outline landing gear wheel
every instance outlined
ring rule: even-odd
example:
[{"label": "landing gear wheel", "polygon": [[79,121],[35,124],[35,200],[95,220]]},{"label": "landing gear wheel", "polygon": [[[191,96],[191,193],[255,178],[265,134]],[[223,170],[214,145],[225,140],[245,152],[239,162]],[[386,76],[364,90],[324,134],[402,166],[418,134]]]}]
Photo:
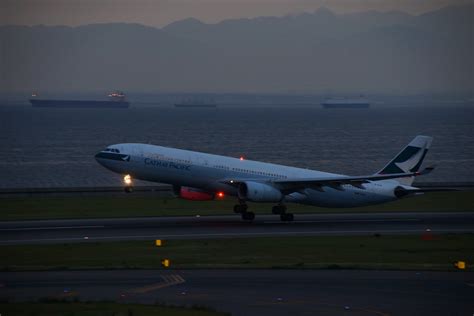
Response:
[{"label": "landing gear wheel", "polygon": [[286,206],[284,205],[277,205],[272,207],[272,213],[275,214],[284,214],[286,211]]},{"label": "landing gear wheel", "polygon": [[255,218],[255,214],[252,212],[243,212],[242,215],[242,219],[248,221],[253,221]]},{"label": "landing gear wheel", "polygon": [[247,210],[248,206],[245,204],[238,204],[234,205],[233,209],[234,213],[245,213]]},{"label": "landing gear wheel", "polygon": [[281,221],[287,221],[289,222],[294,220],[294,215],[291,213],[282,213],[284,214],[280,214]]},{"label": "landing gear wheel", "polygon": [[234,213],[242,213],[241,206],[242,205],[237,205],[239,204],[235,205],[234,205],[233,209]]}]

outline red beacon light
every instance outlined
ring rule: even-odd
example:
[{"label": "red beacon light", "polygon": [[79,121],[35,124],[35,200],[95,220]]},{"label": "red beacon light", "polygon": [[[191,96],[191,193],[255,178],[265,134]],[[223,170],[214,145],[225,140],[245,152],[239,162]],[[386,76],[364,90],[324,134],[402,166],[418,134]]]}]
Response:
[{"label": "red beacon light", "polygon": [[244,159],[243,155],[242,157],[241,155],[240,160],[243,161]]},{"label": "red beacon light", "polygon": [[225,195],[224,192],[218,192],[217,195],[218,198],[224,198]]}]

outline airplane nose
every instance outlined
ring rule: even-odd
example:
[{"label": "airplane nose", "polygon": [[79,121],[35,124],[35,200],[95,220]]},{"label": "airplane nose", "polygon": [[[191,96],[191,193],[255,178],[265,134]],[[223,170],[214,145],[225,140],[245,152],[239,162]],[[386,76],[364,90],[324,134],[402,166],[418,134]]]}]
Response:
[{"label": "airplane nose", "polygon": [[96,154],[95,153],[94,159],[95,157],[96,161],[100,163],[101,161],[100,162],[101,155],[100,157],[100,152]]}]

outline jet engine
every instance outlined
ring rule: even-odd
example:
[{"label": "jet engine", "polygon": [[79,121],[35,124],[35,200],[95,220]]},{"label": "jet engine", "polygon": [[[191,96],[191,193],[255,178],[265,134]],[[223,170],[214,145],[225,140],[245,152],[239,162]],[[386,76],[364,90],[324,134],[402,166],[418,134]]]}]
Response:
[{"label": "jet engine", "polygon": [[183,199],[197,201],[202,201],[213,200],[216,196],[212,193],[207,192],[196,188],[188,187],[174,186],[173,189],[174,193],[179,197]]},{"label": "jet engine", "polygon": [[398,198],[403,198],[407,196],[409,196],[423,194],[423,190],[421,190],[417,188],[405,186],[396,186],[394,190],[394,195]]},{"label": "jet engine", "polygon": [[243,182],[239,184],[238,191],[238,195],[239,199],[252,201],[255,202],[281,202],[283,195],[281,191],[270,185],[262,183],[247,181],[248,182]]}]

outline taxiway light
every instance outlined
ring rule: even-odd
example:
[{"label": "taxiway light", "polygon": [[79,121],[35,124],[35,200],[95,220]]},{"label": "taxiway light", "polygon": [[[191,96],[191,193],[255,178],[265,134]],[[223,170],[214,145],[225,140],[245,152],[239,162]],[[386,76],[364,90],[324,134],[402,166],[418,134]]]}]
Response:
[{"label": "taxiway light", "polygon": [[155,241],[155,246],[159,247],[163,245],[163,244],[162,240],[158,239],[156,240]]},{"label": "taxiway light", "polygon": [[131,176],[127,174],[128,175],[125,175],[123,180],[125,184],[129,185],[132,184],[132,180]]},{"label": "taxiway light", "polygon": [[170,265],[170,260],[168,259],[163,259],[161,263],[163,267],[168,268]]}]

